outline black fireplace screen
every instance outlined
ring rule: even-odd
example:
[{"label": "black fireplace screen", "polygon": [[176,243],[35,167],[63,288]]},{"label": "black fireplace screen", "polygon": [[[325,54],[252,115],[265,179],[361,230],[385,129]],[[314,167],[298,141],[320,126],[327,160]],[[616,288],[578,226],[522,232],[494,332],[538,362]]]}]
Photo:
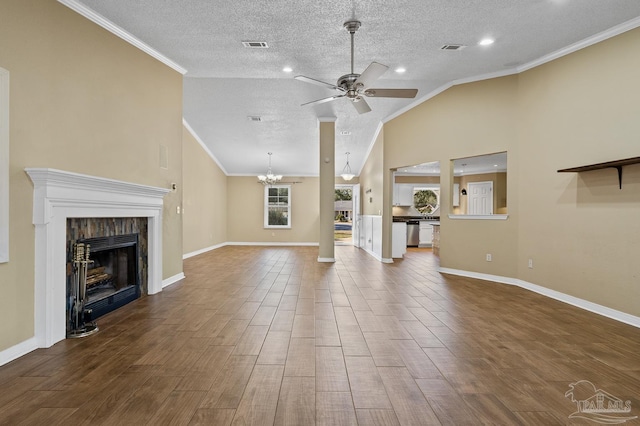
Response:
[{"label": "black fireplace screen", "polygon": [[[89,247],[91,263],[87,266],[86,291],[86,309],[91,311],[91,318],[95,319],[120,307],[140,297],[141,291],[141,282],[138,262],[140,258],[138,240],[138,234],[129,234],[104,237],[100,237],[77,240],[76,243],[83,243]],[[68,293],[71,300],[70,282],[68,282]],[[69,264],[72,258],[68,258]]]}]

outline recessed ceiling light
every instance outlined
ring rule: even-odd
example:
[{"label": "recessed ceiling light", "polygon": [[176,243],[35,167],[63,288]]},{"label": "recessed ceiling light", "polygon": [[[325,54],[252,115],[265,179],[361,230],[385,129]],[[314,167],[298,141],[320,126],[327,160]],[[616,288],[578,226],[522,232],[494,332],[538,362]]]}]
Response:
[{"label": "recessed ceiling light", "polygon": [[398,73],[405,73],[406,71],[407,70],[403,67],[399,67],[395,69],[395,72]]},{"label": "recessed ceiling light", "polygon": [[291,67],[287,66],[286,66],[281,70],[286,73],[290,73],[294,70]]},{"label": "recessed ceiling light", "polygon": [[495,40],[491,38],[485,38],[481,40],[480,40],[478,44],[482,46],[487,46],[493,44]]},{"label": "recessed ceiling light", "polygon": [[498,165],[496,164],[494,164],[494,167],[498,167]]}]

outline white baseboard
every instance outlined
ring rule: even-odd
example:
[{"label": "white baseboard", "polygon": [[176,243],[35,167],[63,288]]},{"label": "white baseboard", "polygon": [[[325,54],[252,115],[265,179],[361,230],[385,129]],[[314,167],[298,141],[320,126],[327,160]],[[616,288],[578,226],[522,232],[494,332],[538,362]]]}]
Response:
[{"label": "white baseboard", "polygon": [[227,246],[317,246],[320,244],[316,242],[225,242],[188,253],[183,254],[183,260],[217,249]]},{"label": "white baseboard", "polygon": [[621,322],[640,328],[640,317],[629,314],[595,303],[569,295],[531,283],[521,280],[516,280],[518,286],[523,288],[560,301],[580,308],[615,320]]},{"label": "white baseboard", "polygon": [[573,296],[518,279],[468,271],[445,268],[439,268],[439,272],[449,274],[479,279],[517,286],[527,290],[532,291],[545,296],[609,318],[635,327],[640,328],[640,317],[636,316]]},{"label": "white baseboard", "polygon": [[512,285],[517,285],[517,279],[507,277],[488,274],[481,273],[477,272],[453,269],[447,268],[439,267],[437,272],[448,274],[466,277],[478,279]]},{"label": "white baseboard", "polygon": [[335,263],[335,258],[324,258],[318,257],[317,260],[320,263]]},{"label": "white baseboard", "polygon": [[162,287],[163,289],[185,278],[186,278],[183,272],[177,274],[162,281]]},{"label": "white baseboard", "polygon": [[237,246],[319,246],[319,242],[228,242],[224,245]]},{"label": "white baseboard", "polygon": [[214,250],[223,247],[227,245],[229,243],[222,243],[215,245],[198,250],[189,253],[183,254],[183,260]]},{"label": "white baseboard", "polygon": [[382,257],[374,252],[365,248],[361,247],[359,248],[364,251],[377,260],[384,263],[388,263],[386,262],[384,262]]},{"label": "white baseboard", "polygon": [[37,339],[33,337],[12,347],[0,352],[0,366],[4,365],[38,348]]},{"label": "white baseboard", "polygon": [[393,259],[391,258],[381,258],[381,262],[384,263],[394,263]]}]

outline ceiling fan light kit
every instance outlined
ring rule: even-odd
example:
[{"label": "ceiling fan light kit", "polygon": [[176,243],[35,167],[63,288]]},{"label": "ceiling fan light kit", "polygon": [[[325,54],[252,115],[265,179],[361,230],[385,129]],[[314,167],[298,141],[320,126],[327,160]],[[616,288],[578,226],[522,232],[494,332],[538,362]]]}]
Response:
[{"label": "ceiling fan light kit", "polygon": [[272,185],[277,183],[282,179],[282,175],[274,175],[272,172],[271,163],[271,159],[272,153],[268,151],[269,159],[269,164],[268,168],[267,173],[266,175],[258,175],[258,181],[264,185]]},{"label": "ceiling fan light kit", "polygon": [[373,61],[361,74],[354,73],[354,38],[355,32],[361,27],[361,22],[356,20],[351,20],[344,23],[344,28],[350,33],[351,39],[351,72],[340,77],[335,85],[301,75],[294,78],[300,81],[339,91],[340,94],[321,99],[303,104],[301,106],[318,104],[335,100],[341,98],[346,98],[352,101],[352,104],[359,114],[370,112],[371,108],[365,100],[363,96],[371,97],[398,98],[414,98],[417,94],[417,89],[378,89],[370,88],[371,85],[388,70],[388,66]]}]

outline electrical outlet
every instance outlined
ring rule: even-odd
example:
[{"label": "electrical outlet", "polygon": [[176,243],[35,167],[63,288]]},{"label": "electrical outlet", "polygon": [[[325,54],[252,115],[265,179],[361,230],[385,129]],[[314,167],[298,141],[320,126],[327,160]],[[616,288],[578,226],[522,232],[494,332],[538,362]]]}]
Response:
[{"label": "electrical outlet", "polygon": [[528,268],[533,269],[533,259],[529,258],[531,259],[528,259]]},{"label": "electrical outlet", "polygon": [[180,214],[181,212],[180,206],[177,206],[177,210],[176,208],[177,212],[177,214]]},{"label": "electrical outlet", "polygon": [[487,255],[486,253],[486,260],[487,262],[491,262],[492,260],[492,255],[488,253]]}]

